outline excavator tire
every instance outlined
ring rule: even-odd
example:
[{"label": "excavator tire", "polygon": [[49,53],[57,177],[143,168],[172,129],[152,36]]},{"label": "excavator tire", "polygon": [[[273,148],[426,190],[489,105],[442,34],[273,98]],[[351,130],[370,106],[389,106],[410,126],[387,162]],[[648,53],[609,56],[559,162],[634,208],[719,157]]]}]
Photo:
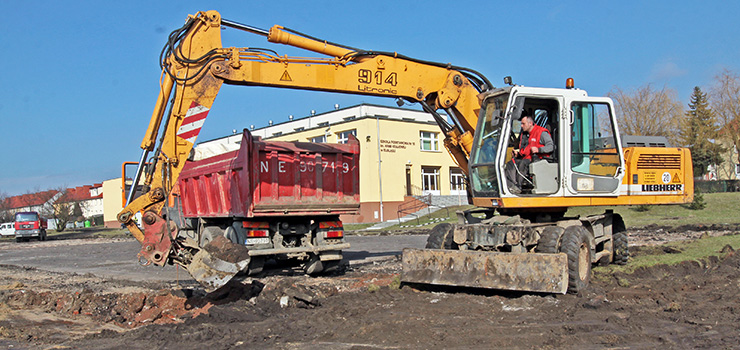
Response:
[{"label": "excavator tire", "polygon": [[428,238],[427,243],[425,248],[430,249],[457,249],[457,245],[453,241],[453,232],[454,226],[448,223],[443,223],[434,227],[431,231]]},{"label": "excavator tire", "polygon": [[630,256],[628,244],[628,239],[625,225],[621,216],[615,215],[614,214],[612,230],[613,248],[613,263],[620,265],[625,265],[627,262]]},{"label": "excavator tire", "polygon": [[558,253],[558,243],[563,232],[563,228],[555,226],[551,226],[545,228],[542,232],[539,240],[535,248],[535,252],[544,253]]},{"label": "excavator tire", "polygon": [[571,226],[564,229],[560,251],[566,254],[568,259],[568,292],[575,294],[582,292],[588,287],[591,275],[591,248],[589,242],[589,233],[581,226]]}]

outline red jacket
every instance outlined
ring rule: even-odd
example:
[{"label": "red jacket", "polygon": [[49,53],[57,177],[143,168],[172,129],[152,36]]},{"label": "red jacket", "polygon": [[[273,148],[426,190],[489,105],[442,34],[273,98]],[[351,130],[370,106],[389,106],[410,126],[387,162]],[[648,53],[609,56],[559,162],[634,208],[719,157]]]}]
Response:
[{"label": "red jacket", "polygon": [[535,124],[530,132],[529,131],[528,143],[525,148],[523,145],[524,138],[520,140],[520,154],[523,159],[531,159],[532,155],[531,148],[534,147],[540,148],[544,146],[544,145],[540,143],[540,138],[542,133],[545,132],[549,133],[546,129],[542,127]]}]

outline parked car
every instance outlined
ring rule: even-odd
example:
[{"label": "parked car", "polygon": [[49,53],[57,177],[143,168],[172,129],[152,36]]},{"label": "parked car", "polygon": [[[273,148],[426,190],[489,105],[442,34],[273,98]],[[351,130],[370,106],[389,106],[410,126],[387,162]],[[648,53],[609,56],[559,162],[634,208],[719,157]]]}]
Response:
[{"label": "parked car", "polygon": [[0,236],[13,236],[15,233],[14,222],[10,222],[8,223],[1,223],[0,226]]}]

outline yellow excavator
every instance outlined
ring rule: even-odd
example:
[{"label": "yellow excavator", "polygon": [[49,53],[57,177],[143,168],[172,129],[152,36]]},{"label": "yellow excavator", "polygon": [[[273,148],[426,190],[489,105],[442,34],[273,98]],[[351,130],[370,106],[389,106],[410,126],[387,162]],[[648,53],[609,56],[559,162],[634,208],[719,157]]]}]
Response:
[{"label": "yellow excavator", "polygon": [[[585,217],[564,217],[568,207],[687,203],[693,200],[692,160],[688,149],[659,144],[660,140],[628,140],[620,135],[612,100],[604,97],[591,97],[568,78],[565,89],[515,86],[507,76],[504,87],[496,88],[476,70],[406,57],[395,52],[367,51],[325,41],[278,25],[266,30],[224,19],[214,10],[189,16],[184,26],[172,32],[161,54],[161,90],[142,145],[143,151],[134,183],[144,182],[145,193],[137,198],[131,195],[118,218],[142,245],[140,258],[154,265],[177,264],[184,266],[197,281],[223,284],[244,267],[245,262],[221,259],[218,253],[225,248],[202,247],[178,235],[179,228],[170,218],[166,200],[189,156],[207,114],[223,84],[299,89],[388,97],[419,105],[434,117],[445,137],[444,145],[467,177],[469,198],[477,209],[459,213],[458,224],[439,224],[430,234],[426,249],[404,249],[402,262],[404,282],[556,293],[579,292],[588,286],[592,264],[625,263],[629,256],[626,229],[621,217],[611,211]],[[513,189],[512,179],[504,175],[507,163],[512,162],[523,130],[521,119],[525,115],[551,136],[553,148],[545,157],[531,162],[525,172],[517,174],[523,178],[520,188]],[[272,50],[246,47],[222,47],[222,26],[267,37],[268,42],[296,47],[324,55],[318,58],[281,56]],[[143,212],[143,232],[132,219],[136,212]]]}]

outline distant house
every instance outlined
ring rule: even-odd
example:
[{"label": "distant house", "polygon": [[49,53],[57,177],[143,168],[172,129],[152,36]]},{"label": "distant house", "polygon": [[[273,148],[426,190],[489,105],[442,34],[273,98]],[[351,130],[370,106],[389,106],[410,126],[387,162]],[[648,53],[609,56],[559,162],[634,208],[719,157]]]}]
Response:
[{"label": "distant house", "polygon": [[[104,213],[103,206],[103,201],[102,184],[94,184],[69,188],[62,191],[56,190],[50,190],[39,192],[20,195],[6,198],[0,206],[0,210],[6,211],[13,215],[18,212],[31,211],[35,211],[48,218],[54,218],[55,206],[62,203],[78,203],[83,216],[87,219],[93,219],[100,218],[98,223],[102,224],[102,218]],[[56,229],[55,221],[49,220],[49,229]],[[74,205],[69,205],[70,210],[73,210]]]},{"label": "distant house", "polygon": [[2,206],[3,210],[6,210],[13,214],[18,212],[33,211],[44,213],[52,208],[51,204],[62,194],[57,190],[49,190],[45,191],[20,195],[6,198]]}]

